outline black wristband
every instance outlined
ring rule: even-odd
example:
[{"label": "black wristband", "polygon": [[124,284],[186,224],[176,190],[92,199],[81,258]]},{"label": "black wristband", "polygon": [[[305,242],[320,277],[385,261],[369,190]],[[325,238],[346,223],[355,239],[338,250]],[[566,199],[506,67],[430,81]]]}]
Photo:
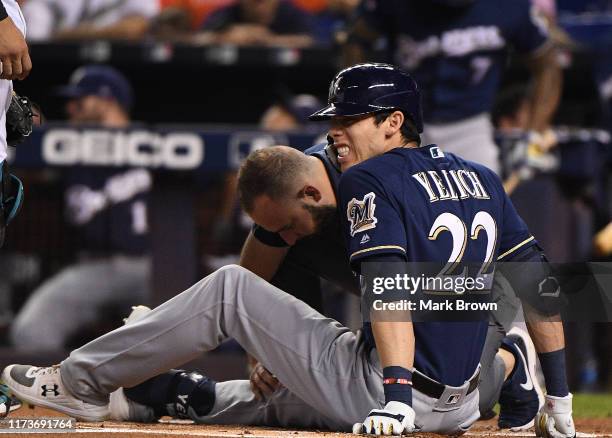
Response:
[{"label": "black wristband", "polygon": [[566,375],[566,370],[565,349],[561,349],[556,351],[545,353],[539,353],[538,355],[544,376],[547,394],[559,397],[567,396],[569,392]]},{"label": "black wristband", "polygon": [[412,407],[412,372],[400,366],[391,366],[383,368],[383,386],[385,397],[385,403],[392,401],[398,401],[406,404]]}]

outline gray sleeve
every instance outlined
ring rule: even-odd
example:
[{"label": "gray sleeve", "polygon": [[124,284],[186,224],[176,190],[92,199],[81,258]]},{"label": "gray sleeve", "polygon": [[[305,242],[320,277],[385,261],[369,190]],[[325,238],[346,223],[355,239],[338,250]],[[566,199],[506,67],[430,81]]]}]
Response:
[{"label": "gray sleeve", "polygon": [[48,2],[41,0],[28,0],[24,5],[22,10],[26,23],[28,29],[27,36],[28,41],[41,41],[49,39],[55,31],[56,25],[56,18],[52,9]]}]

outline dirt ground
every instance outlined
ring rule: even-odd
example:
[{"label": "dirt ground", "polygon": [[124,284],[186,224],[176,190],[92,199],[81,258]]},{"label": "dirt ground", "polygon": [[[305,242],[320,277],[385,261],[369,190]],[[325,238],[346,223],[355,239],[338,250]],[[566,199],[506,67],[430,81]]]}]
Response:
[{"label": "dirt ground", "polygon": [[[280,437],[307,438],[323,437],[328,438],[349,438],[353,436],[348,434],[314,431],[276,429],[259,427],[233,426],[213,426],[195,425],[186,421],[162,420],[159,424],[147,424],[125,423],[108,421],[99,423],[77,423],[77,433],[45,433],[44,437],[52,437],[65,438],[85,434],[92,438],[124,437],[135,438],[166,438],[187,437],[228,438],[276,438]],[[575,419],[579,437],[585,438],[596,437],[612,437],[612,417],[601,419]],[[496,426],[495,419],[487,421],[477,422],[465,437],[520,437],[535,436],[533,431],[514,433],[499,431]],[[31,409],[26,407],[12,413],[10,417],[54,417],[62,415],[49,410],[40,408]],[[26,437],[40,437],[41,433],[24,433],[16,434],[12,433],[5,436]],[[414,438],[433,438],[439,436],[432,434],[415,434]]]}]

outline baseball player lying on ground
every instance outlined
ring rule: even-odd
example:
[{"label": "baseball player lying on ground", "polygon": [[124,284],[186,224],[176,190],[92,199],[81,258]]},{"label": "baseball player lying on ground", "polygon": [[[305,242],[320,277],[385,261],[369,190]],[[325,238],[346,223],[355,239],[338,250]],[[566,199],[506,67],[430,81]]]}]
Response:
[{"label": "baseball player lying on ground", "polygon": [[[29,403],[50,407],[85,420],[99,420],[108,416],[108,395],[120,387],[131,387],[211,349],[230,336],[235,339],[285,385],[265,401],[256,399],[247,381],[215,382],[198,375],[182,376],[180,372],[165,373],[155,378],[156,385],[143,385],[128,399],[122,391],[114,392],[110,408],[130,419],[150,419],[161,413],[187,414],[203,423],[260,424],[345,430],[358,423],[354,431],[378,432],[427,431],[452,434],[464,432],[478,417],[478,362],[483,347],[487,321],[467,322],[461,330],[451,323],[387,323],[373,323],[373,338],[367,328],[354,334],[242,268],[230,265],[217,271],[137,321],[110,333],[73,352],[59,367],[41,368],[11,365],[2,374],[9,388]],[[332,135],[339,160],[344,168],[385,152],[393,151],[359,165],[342,177],[339,195],[341,204],[366,197],[359,190],[376,191],[376,219],[383,222],[394,216],[375,180],[371,186],[361,187],[369,181],[358,174],[364,169],[382,170],[391,181],[402,181],[404,191],[411,193],[411,214],[429,221],[432,211],[426,188],[410,175],[419,170],[438,172],[440,165],[474,174],[482,190],[462,185],[466,198],[437,204],[464,222],[471,221],[475,208],[493,217],[499,226],[492,256],[541,256],[527,230],[514,211],[498,180],[485,168],[449,155],[433,153],[434,147],[417,148],[420,123],[415,85],[409,77],[390,67],[365,65],[340,73],[332,85],[331,105],[322,112],[332,118]],[[240,183],[243,204],[257,223],[280,234],[288,243],[316,232],[323,219],[321,213],[336,205],[336,196],[322,160],[280,146],[253,153],[242,168]],[[368,230],[368,248],[391,247],[406,259],[446,262],[448,255],[431,246],[444,242],[427,239],[428,230],[419,238],[417,223],[390,227],[378,225]],[[541,412],[546,424],[542,432],[572,437],[571,403],[562,366],[548,367],[545,356],[543,362],[550,402]],[[512,363],[504,388],[511,398],[532,385],[519,339],[504,346]],[[348,107],[361,111],[346,117],[333,111],[342,107],[345,85],[357,80],[357,90],[377,90],[382,94],[361,100],[361,108],[347,100]],[[391,228],[411,235],[407,242],[419,242],[424,254],[417,259],[413,247],[397,238],[388,245],[378,245]],[[536,332],[539,350],[562,356],[562,339],[552,337],[556,344],[542,342]],[[486,247],[484,239],[465,251],[465,257],[481,260]],[[406,100],[385,102],[385,91]],[[401,341],[387,341],[398,327]],[[405,119],[409,131],[408,138],[401,134]],[[136,398],[148,395],[148,407]],[[350,230],[351,217],[344,219],[344,228]],[[370,87],[384,82],[392,87]],[[390,156],[398,166],[389,166]],[[152,386],[166,388],[163,394]],[[478,191],[479,199],[469,193]]]}]

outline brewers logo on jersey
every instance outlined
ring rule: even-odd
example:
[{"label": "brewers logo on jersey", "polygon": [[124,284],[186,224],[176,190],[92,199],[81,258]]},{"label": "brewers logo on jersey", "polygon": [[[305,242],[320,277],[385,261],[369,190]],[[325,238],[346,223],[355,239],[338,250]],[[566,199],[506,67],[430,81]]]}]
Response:
[{"label": "brewers logo on jersey", "polygon": [[354,198],[348,203],[347,210],[347,217],[351,224],[350,231],[351,236],[353,236],[357,233],[372,229],[376,227],[377,220],[374,215],[376,206],[375,201],[376,194],[372,192],[366,194],[362,200],[359,200]]}]

